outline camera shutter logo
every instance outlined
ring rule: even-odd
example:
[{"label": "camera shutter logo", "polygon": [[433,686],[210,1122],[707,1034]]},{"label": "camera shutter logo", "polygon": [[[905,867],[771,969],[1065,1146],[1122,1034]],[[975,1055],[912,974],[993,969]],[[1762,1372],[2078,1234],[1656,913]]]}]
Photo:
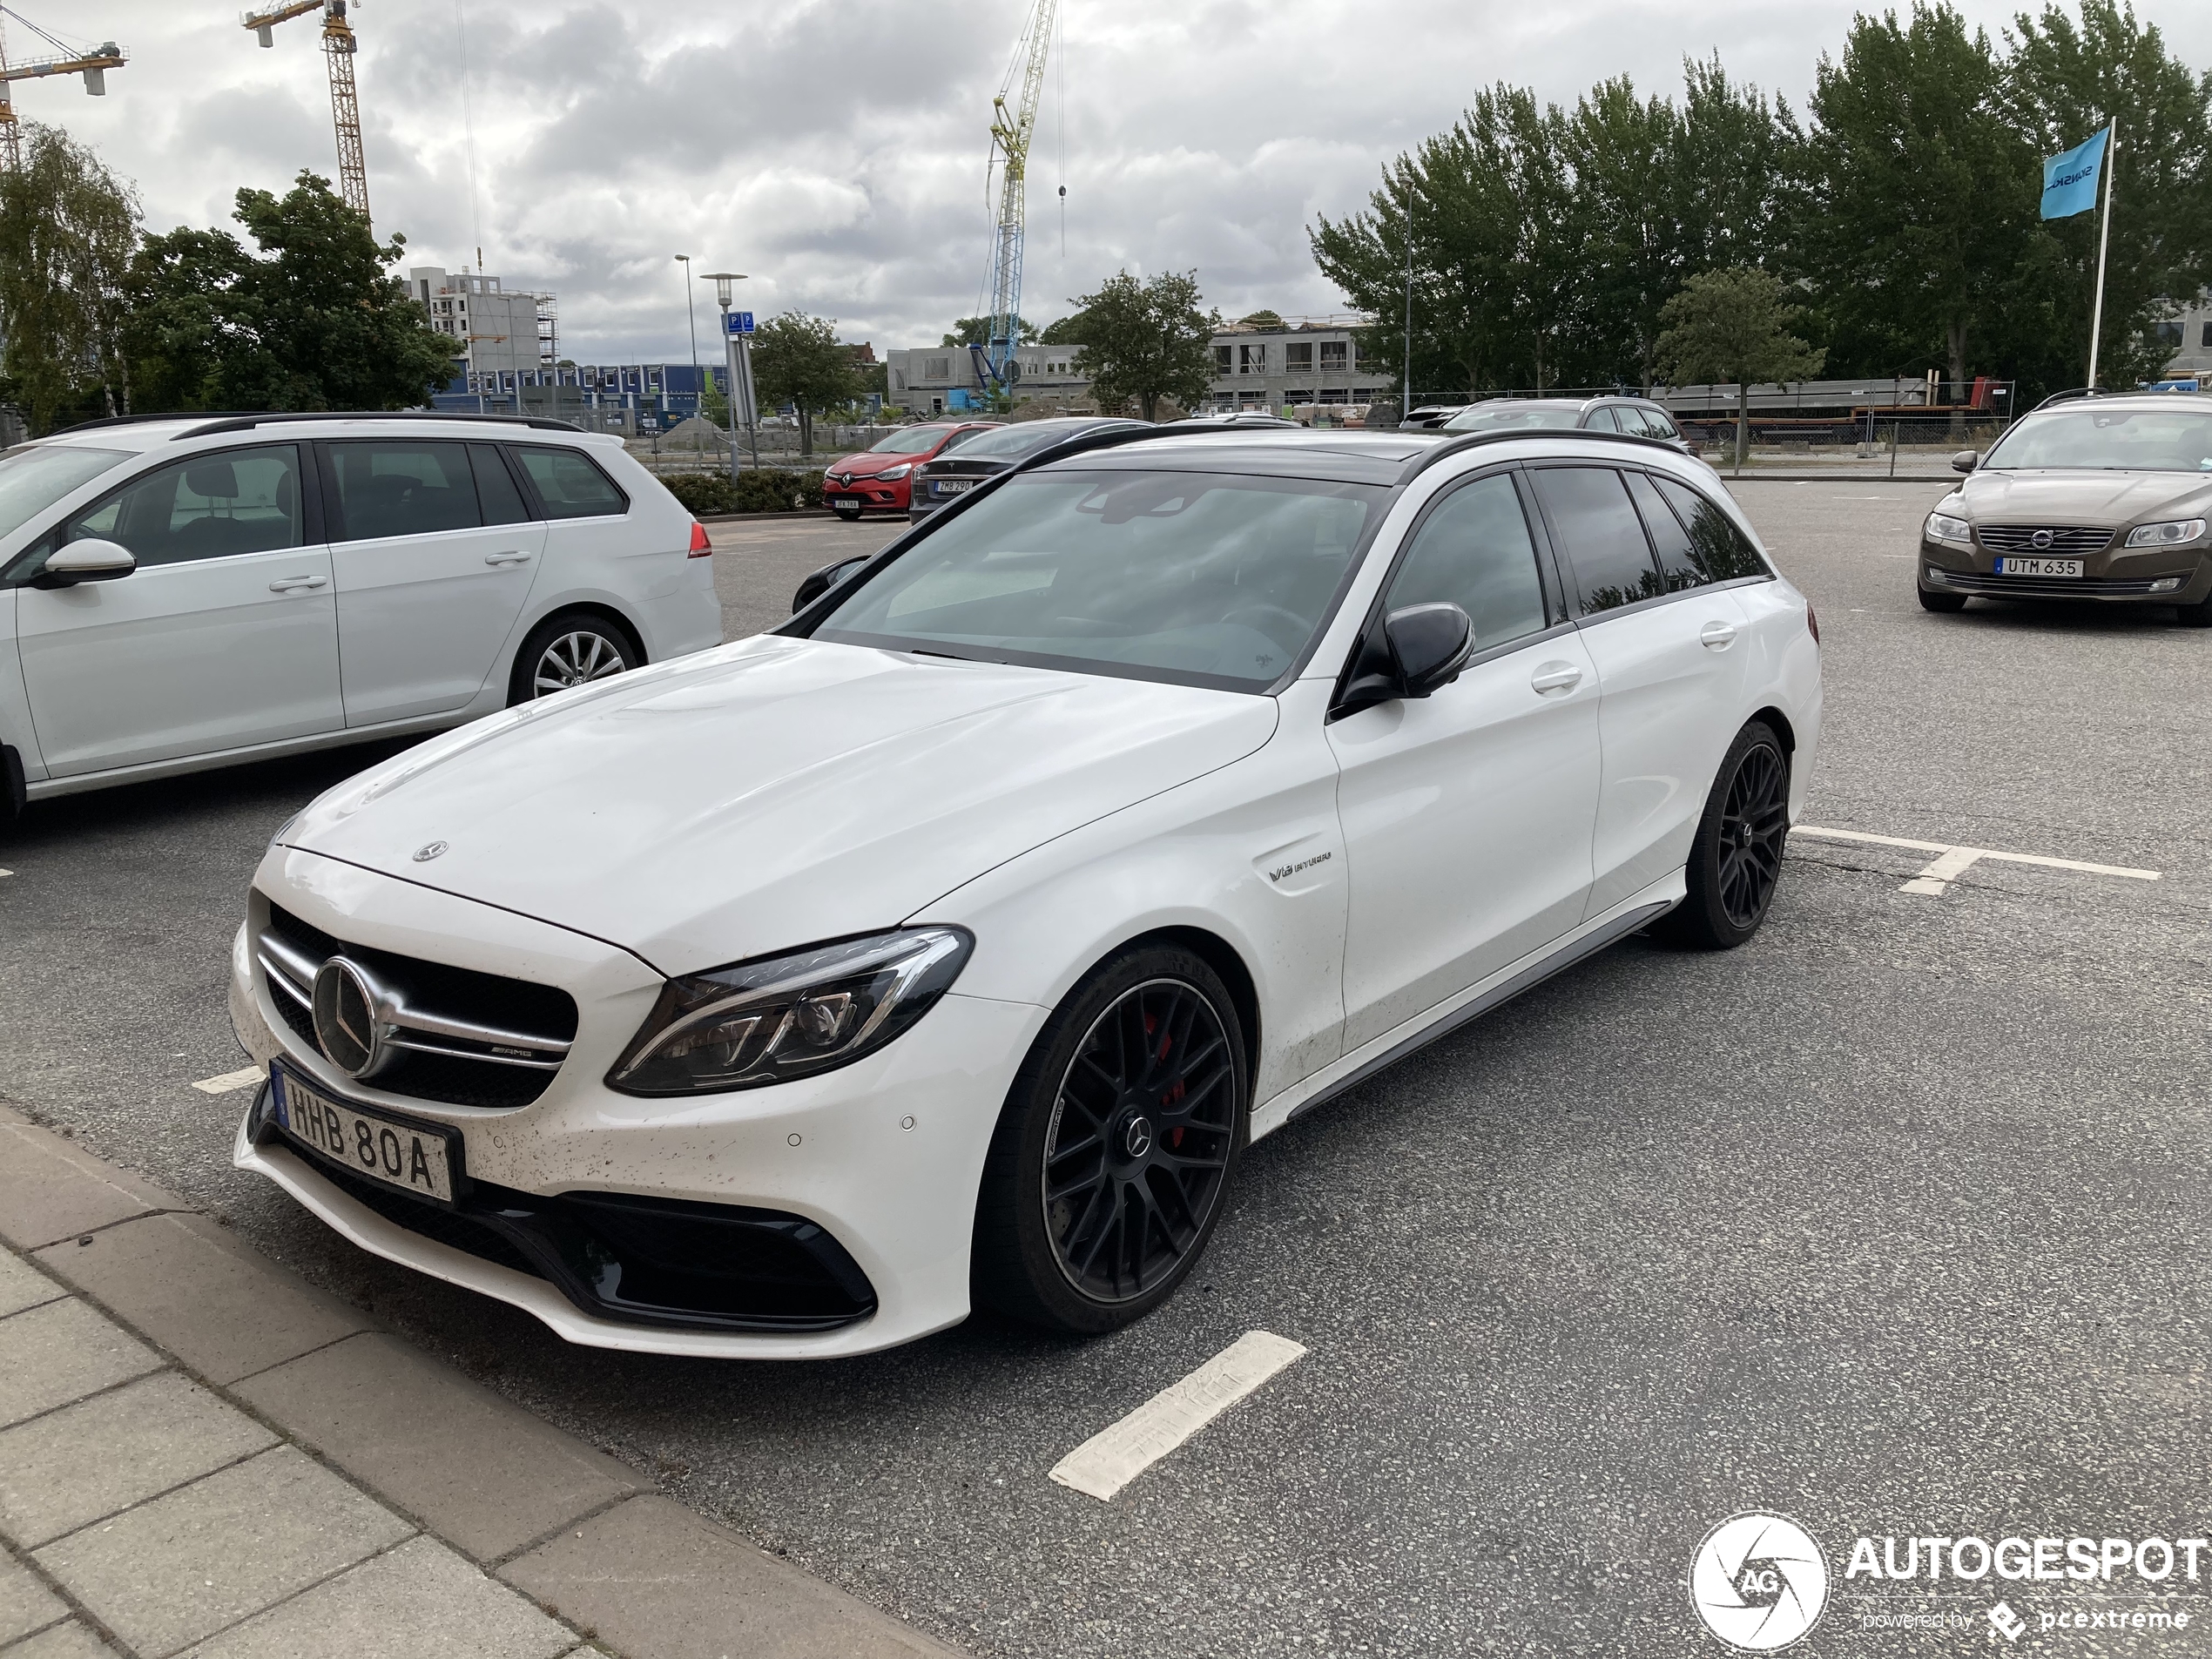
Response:
[{"label": "camera shutter logo", "polygon": [[1688,1575],[1691,1605],[1709,1631],[1728,1646],[1743,1651],[1764,1652],[1784,1649],[1810,1634],[1822,1615],[1828,1593],[1828,1571],[1822,1551],[1807,1532],[1786,1517],[1755,1512],[1736,1514],[1716,1527],[1698,1547]]}]

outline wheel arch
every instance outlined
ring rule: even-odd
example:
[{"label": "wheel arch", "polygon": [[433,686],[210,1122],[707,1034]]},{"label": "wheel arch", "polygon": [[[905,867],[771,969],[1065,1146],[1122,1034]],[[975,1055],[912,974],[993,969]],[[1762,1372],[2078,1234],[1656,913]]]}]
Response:
[{"label": "wheel arch", "polygon": [[637,666],[644,667],[651,660],[637,624],[614,604],[598,599],[577,598],[553,604],[514,635],[516,642],[507,664],[506,684],[510,702],[518,696],[517,678],[524,671],[523,654],[529,639],[549,623],[563,617],[587,617],[617,627],[637,655]]},{"label": "wheel arch", "polygon": [[1748,719],[1765,722],[1774,731],[1781,742],[1785,754],[1794,763],[1797,743],[1794,725],[1778,706],[1770,704],[1754,712]]},{"label": "wheel arch", "polygon": [[1256,1087],[1262,1049],[1261,1016],[1256,981],[1238,950],[1220,934],[1194,925],[1171,925],[1134,934],[1100,956],[1079,978],[1079,984],[1106,962],[1128,951],[1154,945],[1175,946],[1189,950],[1212,968],[1230,992],[1239,1025],[1244,1051],[1248,1094]]}]

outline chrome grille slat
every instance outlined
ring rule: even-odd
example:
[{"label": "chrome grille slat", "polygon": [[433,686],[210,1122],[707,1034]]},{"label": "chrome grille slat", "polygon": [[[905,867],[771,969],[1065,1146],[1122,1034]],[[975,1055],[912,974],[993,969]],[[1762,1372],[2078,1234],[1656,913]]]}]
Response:
[{"label": "chrome grille slat", "polygon": [[[2116,533],[2109,528],[2082,526],[1981,523],[1976,526],[1976,534],[1982,545],[1996,552],[2065,556],[2080,556],[2106,550]],[[2040,534],[2047,534],[2051,538],[2047,544],[2038,545],[2033,539]]]},{"label": "chrome grille slat", "polygon": [[[413,1041],[396,1035],[388,1039],[391,1046],[415,1052],[550,1072],[557,1070],[562,1063],[560,1059],[534,1060],[509,1055],[500,1055]],[[415,1028],[402,1026],[401,1030]]]}]

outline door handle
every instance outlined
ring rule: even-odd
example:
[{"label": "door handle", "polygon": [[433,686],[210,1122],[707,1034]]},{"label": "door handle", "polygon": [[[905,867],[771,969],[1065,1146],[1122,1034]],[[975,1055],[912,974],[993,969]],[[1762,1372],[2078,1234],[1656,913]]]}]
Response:
[{"label": "door handle", "polygon": [[268,584],[272,592],[287,593],[300,590],[311,590],[326,585],[327,578],[318,574],[282,577]]},{"label": "door handle", "polygon": [[1709,649],[1718,651],[1728,649],[1737,636],[1737,629],[1734,624],[1720,620],[1713,620],[1705,624],[1700,632],[1700,642]]},{"label": "door handle", "polygon": [[510,551],[485,555],[484,563],[490,566],[527,563],[533,556],[526,551]]},{"label": "door handle", "polygon": [[1554,661],[1539,665],[1533,674],[1530,682],[1532,688],[1540,694],[1570,691],[1582,678],[1582,671],[1573,664]]}]

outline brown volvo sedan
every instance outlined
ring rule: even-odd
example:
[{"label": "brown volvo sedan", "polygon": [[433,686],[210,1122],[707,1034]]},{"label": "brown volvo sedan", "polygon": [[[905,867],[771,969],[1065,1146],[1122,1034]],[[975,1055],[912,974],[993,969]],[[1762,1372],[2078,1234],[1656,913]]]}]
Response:
[{"label": "brown volvo sedan", "polygon": [[1919,603],[1932,611],[1959,611],[1969,597],[2078,600],[2172,606],[2184,626],[2212,625],[2212,399],[2188,394],[2062,394],[2021,419],[1983,456],[1962,451],[1952,464],[1970,477],[1931,513],[1923,529],[1919,581]]}]

